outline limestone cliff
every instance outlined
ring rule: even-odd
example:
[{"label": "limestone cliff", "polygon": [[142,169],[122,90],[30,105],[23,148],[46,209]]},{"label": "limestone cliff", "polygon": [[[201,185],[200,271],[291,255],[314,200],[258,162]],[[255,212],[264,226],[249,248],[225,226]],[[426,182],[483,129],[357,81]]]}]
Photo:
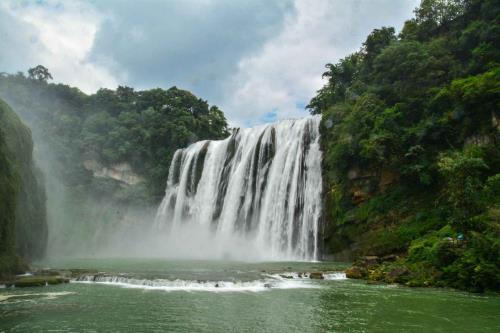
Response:
[{"label": "limestone cliff", "polygon": [[47,229],[45,200],[45,192],[41,173],[36,167],[33,160],[33,143],[30,129],[23,124],[19,118],[6,103],[0,100],[0,188],[1,201],[0,208],[0,271],[8,271],[16,268],[17,256],[27,259],[38,258],[44,256],[47,240]]},{"label": "limestone cliff", "polygon": [[83,162],[85,169],[86,169],[92,172],[94,177],[101,178],[108,178],[113,179],[127,185],[135,185],[144,180],[143,178],[135,173],[129,163],[122,163],[114,164],[110,166],[104,166],[98,161],[94,159],[88,159]]}]

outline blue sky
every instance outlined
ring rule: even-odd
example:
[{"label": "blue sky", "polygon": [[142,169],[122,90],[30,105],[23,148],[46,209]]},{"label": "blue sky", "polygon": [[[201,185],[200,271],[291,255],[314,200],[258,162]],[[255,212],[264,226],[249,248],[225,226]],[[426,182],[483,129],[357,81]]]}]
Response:
[{"label": "blue sky", "polygon": [[418,0],[205,0],[126,1],[122,0],[64,1],[57,0],[21,1],[6,1],[0,2],[0,72],[24,71],[40,63],[48,67],[56,81],[73,85],[90,94],[100,87],[114,88],[118,85],[128,85],[138,89],[175,86],[193,91],[196,95],[222,108],[231,124],[246,126],[306,115],[304,107],[324,83],[321,78],[326,63],[336,61],[359,48],[370,30],[383,26],[393,26],[399,29],[418,4]]}]

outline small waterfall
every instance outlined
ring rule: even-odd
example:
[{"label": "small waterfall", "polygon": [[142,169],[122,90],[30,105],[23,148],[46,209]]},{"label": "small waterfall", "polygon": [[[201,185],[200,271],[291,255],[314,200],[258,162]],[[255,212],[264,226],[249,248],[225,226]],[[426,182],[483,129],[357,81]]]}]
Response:
[{"label": "small waterfall", "polygon": [[319,143],[319,115],[296,120],[286,120],[249,129],[236,129],[228,139],[217,141],[200,141],[176,152],[171,163],[165,196],[157,212],[156,225],[158,229],[166,230],[173,239],[185,229],[211,236],[214,247],[224,247],[230,252],[234,249],[237,253],[256,252],[253,256],[266,260],[312,260],[318,258],[318,227],[321,210],[321,153]]}]

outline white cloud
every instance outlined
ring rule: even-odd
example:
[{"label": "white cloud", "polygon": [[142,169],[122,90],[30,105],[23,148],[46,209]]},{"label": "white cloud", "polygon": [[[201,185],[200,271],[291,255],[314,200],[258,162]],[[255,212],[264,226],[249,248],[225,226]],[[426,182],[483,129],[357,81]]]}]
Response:
[{"label": "white cloud", "polygon": [[13,1],[1,4],[0,9],[22,24],[31,31],[30,41],[25,41],[27,50],[31,54],[26,58],[33,63],[22,64],[25,70],[38,64],[42,64],[48,68],[57,82],[61,82],[78,87],[85,92],[93,92],[100,87],[116,87],[117,79],[105,68],[89,62],[87,57],[93,45],[95,36],[103,18],[101,14],[97,12],[87,3],[79,1],[63,2],[52,0],[39,3],[21,3]]},{"label": "white cloud", "polygon": [[416,6],[417,0],[396,2],[380,0],[376,1],[366,1],[296,0],[294,11],[286,15],[284,29],[276,36],[267,41],[259,51],[251,56],[241,59],[238,66],[238,70],[226,86],[226,96],[221,106],[234,125],[251,125],[275,118],[279,119],[303,116],[307,114],[303,107],[323,84],[321,76],[325,70],[324,65],[329,62],[334,62],[359,48],[366,36],[371,30],[380,26],[400,26],[411,14],[411,9]]},{"label": "white cloud", "polygon": [[370,30],[382,26],[400,27],[420,0],[289,0],[281,3],[262,1],[243,2],[207,0],[202,7],[197,1],[146,2],[139,7],[131,2],[113,1],[56,0],[32,1],[0,1],[0,67],[0,71],[14,72],[41,64],[49,68],[56,81],[75,86],[88,93],[103,87],[114,88],[120,83],[142,88],[175,85],[193,90],[197,95],[221,106],[232,125],[251,125],[274,120],[307,115],[304,106],[323,84],[321,77],[326,63],[336,61],[359,48]]}]

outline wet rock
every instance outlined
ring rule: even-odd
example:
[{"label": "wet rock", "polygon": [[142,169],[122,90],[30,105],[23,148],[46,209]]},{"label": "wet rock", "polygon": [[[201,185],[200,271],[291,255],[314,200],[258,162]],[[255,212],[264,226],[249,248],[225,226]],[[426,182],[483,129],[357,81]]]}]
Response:
[{"label": "wet rock", "polygon": [[309,274],[309,278],[312,279],[324,279],[323,273],[321,272],[312,272]]},{"label": "wet rock", "polygon": [[67,269],[47,268],[36,270],[33,274],[36,276],[60,276],[65,278],[76,279],[81,276],[95,275],[99,272],[94,269],[85,269],[75,268]]},{"label": "wet rock", "polygon": [[270,283],[265,283],[264,286],[264,288],[271,288],[272,287]]},{"label": "wet rock", "polygon": [[345,272],[347,278],[356,279],[361,279],[365,277],[367,272],[366,273],[366,269],[361,267],[355,266],[348,268]]},{"label": "wet rock", "polygon": [[70,269],[65,271],[69,273],[69,277],[72,278],[76,278],[83,275],[88,275],[97,274],[98,272],[97,270],[93,269]]},{"label": "wet rock", "polygon": [[216,283],[215,286],[215,288],[219,288],[220,287],[219,283]]},{"label": "wet rock", "polygon": [[280,274],[280,277],[287,279],[293,279],[293,276],[289,275]]},{"label": "wet rock", "polygon": [[5,284],[6,287],[12,287],[10,286],[19,287],[33,287],[51,285],[60,284],[69,282],[69,279],[59,276],[54,276],[48,275],[46,276],[31,276],[17,277],[15,280],[11,281],[2,282],[1,284]]},{"label": "wet rock", "polygon": [[60,276],[61,274],[61,272],[60,271],[56,269],[52,269],[48,268],[49,269],[42,269],[34,272],[34,275],[41,276]]}]

